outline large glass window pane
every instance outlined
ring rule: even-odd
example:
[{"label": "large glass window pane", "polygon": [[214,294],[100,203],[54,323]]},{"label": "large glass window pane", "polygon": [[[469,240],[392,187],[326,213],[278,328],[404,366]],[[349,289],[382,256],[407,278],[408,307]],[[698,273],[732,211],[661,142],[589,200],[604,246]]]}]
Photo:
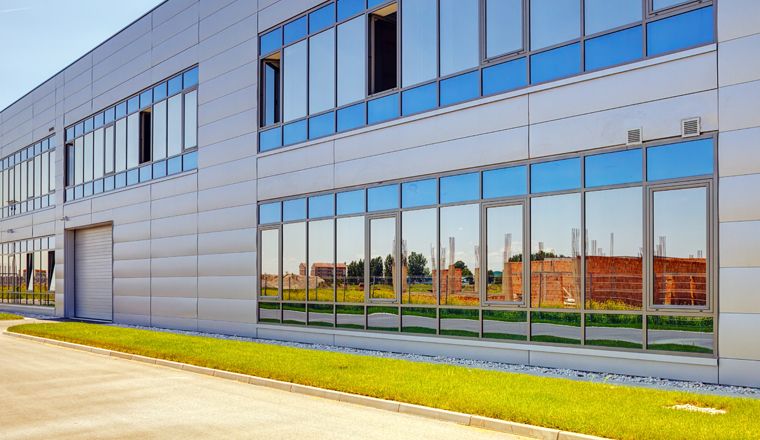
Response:
[{"label": "large glass window pane", "polygon": [[531,200],[531,303],[533,307],[552,308],[580,308],[581,290],[581,194],[567,194],[547,197],[536,197]]},{"label": "large glass window pane", "polygon": [[[49,160],[51,153],[47,152],[41,155],[42,164],[41,177],[41,187],[42,195],[48,194],[50,192],[50,188],[49,184],[50,180],[50,169],[51,165]],[[0,180],[5,186],[5,179],[3,176]],[[5,206],[5,202],[7,199],[3,198],[2,206]],[[52,167],[56,166],[53,162]]]},{"label": "large glass window pane", "polygon": [[641,315],[632,315],[586,314],[586,345],[599,346],[604,346],[639,349],[643,348],[643,334],[642,327],[643,319]]},{"label": "large glass window pane", "polygon": [[334,197],[331,193],[323,196],[310,197],[308,201],[309,217],[310,218],[330,217],[334,215],[335,211],[334,204]]},{"label": "large glass window pane", "polygon": [[[334,258],[335,258],[335,239],[334,228],[335,224],[333,220],[309,221],[309,244],[308,253],[309,257],[308,261],[309,267],[309,301],[326,301],[330,302],[334,301],[334,291],[336,270]],[[345,270],[344,266],[343,268],[338,270]]]},{"label": "large glass window pane", "polygon": [[402,327],[401,331],[406,333],[433,334],[437,334],[437,316],[436,309],[430,308],[408,307],[410,308],[402,308]]},{"label": "large glass window pane", "polygon": [[398,185],[388,185],[390,186],[377,187],[368,189],[368,210],[369,212],[393,209],[398,209],[399,205],[399,200]]},{"label": "large glass window pane", "polygon": [[441,276],[440,305],[450,305],[476,306],[479,304],[480,286],[479,251],[479,204],[440,208],[440,257]]},{"label": "large glass window pane", "polygon": [[337,215],[345,215],[361,213],[365,212],[365,197],[364,190],[356,190],[354,191],[346,192],[337,194]]},{"label": "large glass window pane", "polygon": [[307,17],[305,16],[284,26],[284,33],[283,44],[287,45],[288,44],[307,35]]},{"label": "large glass window pane", "polygon": [[580,344],[582,335],[581,324],[581,315],[576,313],[563,313],[531,312],[531,341],[552,343],[569,344]]},{"label": "large glass window pane", "polygon": [[41,186],[42,188],[42,157],[38,155],[34,159],[34,197],[38,197],[42,195]]},{"label": "large glass window pane", "polygon": [[139,164],[140,128],[140,116],[137,112],[128,117],[127,126],[128,131],[127,138],[127,169],[136,168]]},{"label": "large glass window pane", "polygon": [[307,320],[306,313],[306,303],[291,303],[289,304],[283,304],[283,324],[298,325],[306,325]]},{"label": "large glass window pane", "polygon": [[[75,164],[74,169],[75,173],[74,184],[78,185],[84,182],[84,137],[80,137],[75,140],[74,144]],[[19,167],[17,164],[17,175],[21,175],[18,172]],[[21,201],[20,196],[15,200]]]},{"label": "large glass window pane", "polygon": [[429,179],[421,181],[411,182],[402,184],[402,208],[409,208],[436,204],[437,200],[437,179]]},{"label": "large glass window pane", "polygon": [[437,55],[438,51],[437,39],[437,0],[413,0],[402,3],[402,81],[403,87],[411,86],[437,77],[438,71]]},{"label": "large glass window pane", "polygon": [[483,69],[483,86],[482,95],[487,95],[506,91],[526,86],[528,81],[527,76],[527,58],[522,58],[517,60],[497,65]]},{"label": "large glass window pane", "polygon": [[580,37],[581,25],[581,11],[580,0],[530,0],[531,49],[536,50],[547,47]]},{"label": "large glass window pane", "polygon": [[[109,174],[114,172],[114,126],[110,126],[105,129],[105,173]],[[53,184],[51,179],[51,188]]]},{"label": "large glass window pane", "polygon": [[265,296],[277,297],[279,293],[279,230],[274,229],[272,230],[265,230],[261,232],[261,242],[260,246],[261,260],[261,296]]},{"label": "large glass window pane", "polygon": [[283,221],[287,222],[288,221],[301,220],[306,219],[306,199],[297,199],[295,200],[290,200],[283,202]]},{"label": "large glass window pane", "polygon": [[487,243],[487,301],[493,301],[522,302],[523,295],[523,205],[514,205],[488,208],[486,212],[487,232]]},{"label": "large glass window pane", "polygon": [[[365,94],[366,63],[365,58],[366,36],[366,22],[364,17],[359,17],[337,27],[337,73],[338,77],[337,104],[340,106],[363,99]],[[338,5],[340,12],[340,1]]]},{"label": "large glass window pane", "polygon": [[182,149],[182,95],[176,95],[168,100],[167,148],[168,157],[170,157],[181,153]]},{"label": "large glass window pane", "polygon": [[185,112],[184,131],[185,135],[184,140],[184,148],[187,149],[197,147],[197,90],[196,90],[189,93],[185,94]]},{"label": "large glass window pane", "polygon": [[402,304],[436,304],[437,285],[436,278],[437,273],[436,264],[436,243],[437,209],[426,209],[424,210],[408,211],[402,212]]},{"label": "large glass window pane", "polygon": [[664,146],[649,148],[647,152],[647,177],[649,181],[713,174],[714,170],[713,159],[713,139],[708,139]]},{"label": "large glass window pane", "polygon": [[497,311],[499,310],[483,310],[483,338],[510,340],[527,340],[527,312]]},{"label": "large glass window pane", "polygon": [[368,330],[382,331],[399,332],[399,325],[398,308],[392,307],[367,307],[367,326]]},{"label": "large glass window pane", "polygon": [[284,49],[283,60],[284,79],[283,80],[283,106],[284,122],[288,122],[306,116],[307,110],[306,105],[307,99],[307,42],[303,41]]},{"label": "large glass window pane", "polygon": [[480,38],[479,27],[479,0],[440,0],[440,75],[445,76],[478,66],[480,58],[479,43]]},{"label": "large glass window pane", "polygon": [[476,338],[480,336],[480,314],[479,310],[473,309],[440,309],[440,335],[446,335],[462,337],[469,337]]},{"label": "large glass window pane", "polygon": [[586,187],[595,187],[609,185],[642,182],[642,150],[631,150],[585,157],[585,181]]},{"label": "large glass window pane", "polygon": [[84,136],[84,182],[90,182],[93,178],[93,156],[94,152],[93,149],[94,135],[90,133]]},{"label": "large glass window pane", "polygon": [[[93,175],[94,179],[99,179],[103,177],[104,173],[104,131],[102,128],[94,131],[94,171]],[[46,168],[43,164],[43,168],[46,169]]]},{"label": "large glass window pane", "polygon": [[308,326],[333,327],[334,325],[335,318],[334,311],[334,306],[330,304],[308,304]]},{"label": "large glass window pane", "polygon": [[309,14],[309,32],[312,33],[317,32],[326,27],[332,25],[335,21],[335,5],[331,3],[326,6],[315,11]]},{"label": "large glass window pane", "polygon": [[342,109],[337,112],[337,123],[338,131],[344,131],[363,126],[366,124],[365,105],[366,104],[363,103]]},{"label": "large glass window pane", "polygon": [[396,278],[397,280],[395,257],[396,259],[396,217],[389,218],[370,219],[370,257],[369,268],[370,286],[369,299],[396,299]]},{"label": "large glass window pane", "polygon": [[707,306],[707,188],[694,188],[654,192],[653,197],[654,225],[653,232],[654,268],[654,305]]},{"label": "large glass window pane", "polygon": [[278,202],[274,203],[259,205],[259,224],[275,223],[281,221],[281,204]]},{"label": "large glass window pane", "polygon": [[153,106],[152,112],[153,118],[153,125],[152,130],[153,134],[152,147],[153,160],[161,160],[167,158],[167,101],[161,101]]},{"label": "large glass window pane", "polygon": [[642,19],[642,7],[641,0],[585,0],[585,34],[590,35],[610,29],[639,21]]},{"label": "large glass window pane", "polygon": [[581,188],[581,165],[580,158],[562,160],[531,165],[531,192],[536,193],[576,189]]},{"label": "large glass window pane", "polygon": [[527,194],[527,166],[520,166],[518,167],[507,168],[488,171],[483,172],[483,199],[492,198],[507,197],[523,195]]},{"label": "large glass window pane", "polygon": [[440,178],[440,203],[453,203],[480,199],[479,177],[479,173],[471,173]]},{"label": "large glass window pane", "polygon": [[402,114],[407,115],[435,108],[438,104],[437,83],[432,83],[426,85],[402,92]]},{"label": "large glass window pane", "polygon": [[395,94],[368,102],[368,123],[371,124],[395,118],[399,116],[399,94]]},{"label": "large glass window pane", "polygon": [[523,0],[486,0],[486,57],[489,58],[523,49]]},{"label": "large glass window pane", "polygon": [[339,21],[361,12],[365,9],[365,0],[337,0],[337,18]]},{"label": "large glass window pane", "polygon": [[641,26],[606,35],[585,41],[585,69],[588,71],[597,69],[638,59],[643,57],[643,35]]},{"label": "large glass window pane", "polygon": [[338,305],[336,308],[336,327],[340,328],[361,329],[365,329],[365,312],[363,306],[352,306]]},{"label": "large glass window pane", "polygon": [[260,54],[265,54],[280,47],[282,44],[282,30],[283,29],[279,28],[275,30],[261,36],[260,41]]},{"label": "large glass window pane", "polygon": [[531,83],[538,83],[576,74],[581,72],[581,48],[580,43],[576,43],[531,56]]},{"label": "large glass window pane", "polygon": [[283,233],[283,245],[282,249],[283,257],[283,293],[282,298],[286,301],[302,301],[306,299],[306,284],[307,280],[306,271],[306,223],[301,222],[283,225],[282,229]]},{"label": "large glass window pane", "polygon": [[713,41],[714,37],[714,27],[713,6],[705,8],[650,23],[647,26],[647,47],[648,55],[655,55]]},{"label": "large glass window pane", "polygon": [[332,28],[309,39],[309,114],[315,114],[335,107],[335,29]]},{"label": "large glass window pane", "polygon": [[[22,184],[25,173],[22,176],[22,168],[20,164],[17,164],[14,168],[14,200],[16,204],[22,201]],[[76,168],[81,169],[83,168],[83,164],[78,162],[84,162],[80,159],[77,159],[77,163]],[[83,172],[79,171],[80,179],[84,177],[82,177],[82,173]],[[81,158],[81,154],[77,157]],[[25,187],[25,181],[23,186]],[[77,174],[75,171],[75,176]],[[78,183],[82,183],[81,181]]]},{"label": "large glass window pane", "polygon": [[441,81],[440,86],[440,105],[443,106],[476,98],[480,96],[479,72],[476,71]]},{"label": "large glass window pane", "polygon": [[278,303],[273,303],[259,302],[259,318],[258,322],[263,323],[281,323],[281,305]]},{"label": "large glass window pane", "polygon": [[695,317],[660,316],[647,316],[647,349],[655,350],[712,354],[714,349],[713,318]]},{"label": "large glass window pane", "polygon": [[586,227],[586,309],[631,310],[641,310],[643,298],[643,260],[642,189],[638,187],[612,190],[591,192],[586,193],[585,215]]},{"label": "large glass window pane", "polygon": [[364,292],[365,242],[364,217],[351,217],[337,219],[337,274],[337,302],[360,303],[364,302],[365,296]]}]

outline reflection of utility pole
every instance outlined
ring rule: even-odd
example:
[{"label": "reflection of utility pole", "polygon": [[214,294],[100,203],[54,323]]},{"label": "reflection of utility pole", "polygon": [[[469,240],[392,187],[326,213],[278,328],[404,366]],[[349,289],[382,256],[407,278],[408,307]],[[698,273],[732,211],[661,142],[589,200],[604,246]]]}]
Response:
[{"label": "reflection of utility pole", "polygon": [[609,255],[610,257],[614,257],[614,233],[611,233],[610,236],[610,240]]}]

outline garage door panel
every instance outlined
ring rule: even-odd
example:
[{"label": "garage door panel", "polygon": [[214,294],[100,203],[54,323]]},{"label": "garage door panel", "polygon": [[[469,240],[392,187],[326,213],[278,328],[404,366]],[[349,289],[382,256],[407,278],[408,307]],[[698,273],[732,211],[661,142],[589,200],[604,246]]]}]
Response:
[{"label": "garage door panel", "polygon": [[76,317],[112,321],[113,298],[112,287],[113,283],[112,270],[113,263],[112,252],[112,232],[110,227],[105,227],[75,231],[75,279],[76,293],[75,301]]}]

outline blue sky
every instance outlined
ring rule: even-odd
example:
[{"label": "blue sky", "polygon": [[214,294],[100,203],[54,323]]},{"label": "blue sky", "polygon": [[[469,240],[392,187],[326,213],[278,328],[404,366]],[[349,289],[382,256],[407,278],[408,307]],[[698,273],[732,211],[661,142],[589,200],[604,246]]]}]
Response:
[{"label": "blue sky", "polygon": [[0,109],[4,109],[92,49],[163,1],[156,0],[0,0],[0,54],[3,60],[0,64]]}]

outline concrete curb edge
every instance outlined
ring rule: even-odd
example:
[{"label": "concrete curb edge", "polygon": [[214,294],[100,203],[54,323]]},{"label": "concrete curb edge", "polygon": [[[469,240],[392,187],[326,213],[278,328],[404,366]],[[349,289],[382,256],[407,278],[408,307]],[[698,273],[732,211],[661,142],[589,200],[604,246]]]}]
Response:
[{"label": "concrete curb edge", "polygon": [[405,403],[340,392],[308,386],[197,366],[93,347],[4,331],[3,335],[25,340],[123,359],[146,363],[248,384],[267,387],[289,392],[307,395],[394,412],[405,413],[427,418],[446,421],[468,426],[541,440],[606,440],[600,437],[586,435],[472,415]]}]

